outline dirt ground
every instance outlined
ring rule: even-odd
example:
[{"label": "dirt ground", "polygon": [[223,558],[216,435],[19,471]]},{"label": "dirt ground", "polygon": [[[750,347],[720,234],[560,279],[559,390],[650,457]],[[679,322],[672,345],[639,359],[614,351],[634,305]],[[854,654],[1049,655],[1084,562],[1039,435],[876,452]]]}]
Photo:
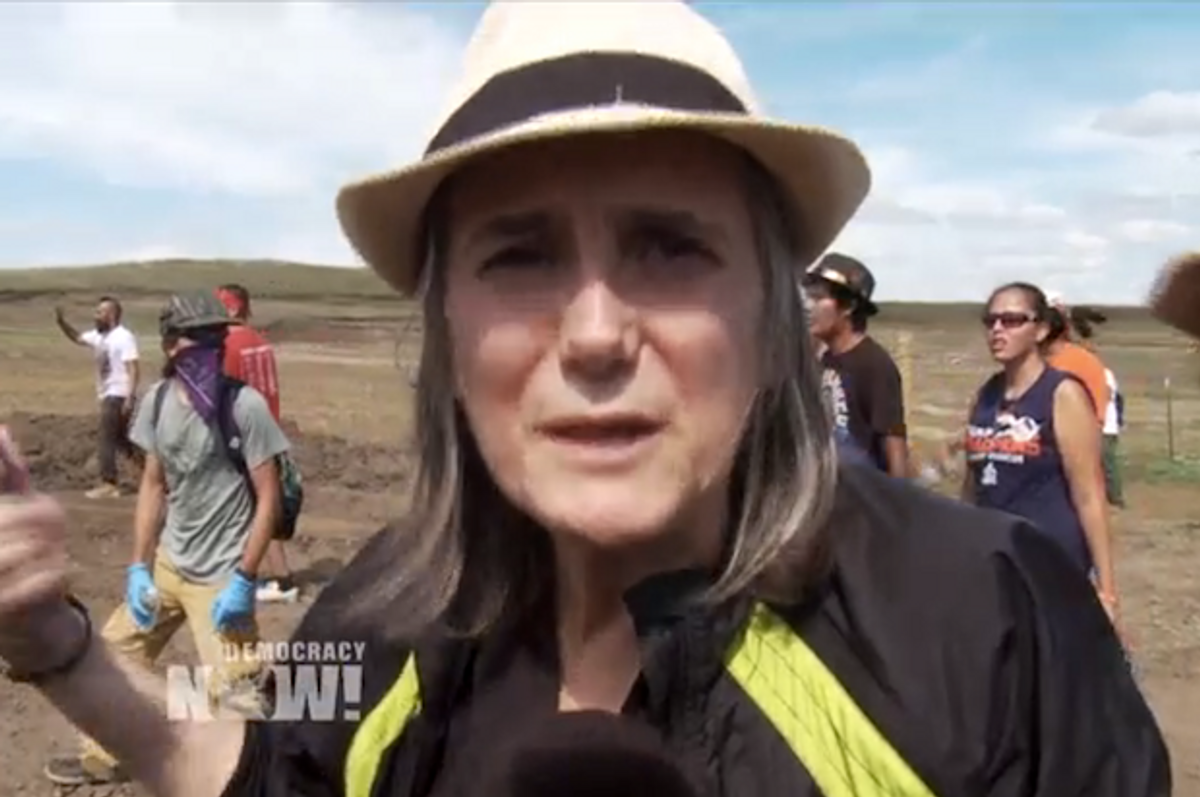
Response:
[{"label": "dirt ground", "polygon": [[[267,637],[284,638],[316,594],[368,534],[402,510],[412,466],[406,439],[412,394],[407,384],[417,341],[410,312],[380,301],[349,308],[316,301],[264,301],[257,311],[279,349],[285,415],[308,491],[306,511],[289,555],[305,587],[302,602],[292,606],[266,605],[260,610]],[[1129,427],[1125,437],[1129,507],[1118,516],[1119,568],[1126,624],[1134,641],[1142,683],[1171,745],[1177,797],[1200,797],[1200,606],[1200,593],[1194,574],[1200,552],[1200,468],[1183,454],[1200,455],[1200,402],[1194,368],[1182,345],[1144,322],[1104,340],[1102,352],[1124,382],[1129,402]],[[72,517],[70,552],[77,569],[77,589],[100,624],[119,602],[130,545],[133,497],[89,502],[81,493],[93,484],[95,469],[90,362],[54,331],[51,311],[55,300],[67,303],[69,316],[84,324],[89,296],[53,296],[0,300],[0,422],[10,422],[30,459],[37,486],[60,497]],[[902,326],[912,338],[902,341],[899,326],[881,327],[877,336],[899,356],[911,385],[911,425],[918,452],[928,450],[937,436],[954,427],[987,366],[976,328],[959,321],[920,318]],[[72,728],[35,692],[0,682],[0,796],[53,794],[40,772],[46,756],[72,747]],[[148,368],[156,367],[151,316],[154,300],[130,303],[131,326],[140,334]],[[1166,413],[1161,387],[1164,375],[1173,375],[1176,387],[1171,414],[1179,460],[1169,461],[1162,455]],[[170,647],[163,663],[187,661],[194,653],[185,632]],[[80,794],[140,794],[130,786],[80,792]],[[132,490],[137,475],[125,464],[124,479]]]}]

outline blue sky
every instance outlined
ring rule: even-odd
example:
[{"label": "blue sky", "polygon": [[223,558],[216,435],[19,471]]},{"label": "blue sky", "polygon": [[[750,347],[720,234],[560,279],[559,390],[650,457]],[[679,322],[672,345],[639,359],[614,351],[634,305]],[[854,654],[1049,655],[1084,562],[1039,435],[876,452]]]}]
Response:
[{"label": "blue sky", "polygon": [[[1001,280],[1032,279],[1075,300],[1139,302],[1156,268],[1171,254],[1200,246],[1200,29],[1200,3],[1004,2],[857,3],[827,0],[781,4],[696,2],[696,7],[725,30],[742,58],[763,104],[776,116],[836,128],[860,143],[873,167],[873,194],[835,247],[863,258],[877,274],[882,299],[980,299]],[[78,264],[170,256],[273,257],[339,264],[357,262],[337,230],[331,200],[341,181],[405,161],[420,150],[480,7],[478,3],[95,4],[0,4],[0,267]]]}]

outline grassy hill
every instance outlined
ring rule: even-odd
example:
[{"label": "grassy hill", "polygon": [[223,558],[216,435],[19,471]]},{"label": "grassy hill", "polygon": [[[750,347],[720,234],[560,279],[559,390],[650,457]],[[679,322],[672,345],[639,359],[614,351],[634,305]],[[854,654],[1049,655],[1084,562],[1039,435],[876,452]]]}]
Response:
[{"label": "grassy hill", "polygon": [[331,298],[360,299],[383,298],[394,295],[386,285],[365,267],[343,268],[274,261],[187,260],[165,260],[134,263],[90,266],[0,270],[0,300],[85,293],[113,293],[125,297],[156,296],[175,291],[235,282],[242,284],[256,297],[280,299]]},{"label": "grassy hill", "polygon": [[[314,299],[350,301],[395,300],[395,294],[367,268],[336,267],[277,261],[193,260],[164,260],[124,264],[28,269],[0,269],[0,303],[42,297],[64,297],[68,295],[114,293],[123,297],[157,297],[169,292],[230,282],[242,283],[257,297],[265,299]],[[907,326],[946,325],[975,322],[981,309],[977,303],[881,302],[882,320]],[[1148,313],[1141,307],[1105,307],[1112,320],[1151,322]]]}]

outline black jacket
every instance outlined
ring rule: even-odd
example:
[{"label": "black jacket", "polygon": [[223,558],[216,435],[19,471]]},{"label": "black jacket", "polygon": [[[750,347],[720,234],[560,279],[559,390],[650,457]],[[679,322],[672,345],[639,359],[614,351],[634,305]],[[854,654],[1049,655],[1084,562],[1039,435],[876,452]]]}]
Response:
[{"label": "black jacket", "polygon": [[[1120,644],[1090,585],[1051,542],[1017,518],[959,504],[868,469],[844,468],[832,533],[832,570],[813,595],[793,605],[771,607],[824,663],[885,738],[937,797],[1162,797],[1171,794],[1168,754],[1156,723],[1127,667]],[[624,712],[657,730],[671,754],[702,797],[819,797],[813,777],[777,729],[730,675],[723,660],[753,610],[749,597],[706,612],[662,616],[662,595],[648,602],[630,598],[643,640],[643,672]],[[371,797],[453,797],[488,793],[478,779],[521,728],[554,712],[558,686],[553,650],[536,631],[526,628],[470,642],[430,641],[418,649],[422,708],[381,760]],[[344,762],[358,723],[251,723],[237,772],[226,795],[330,797],[344,793]],[[371,542],[324,593],[297,631],[297,638],[319,640],[360,639],[368,644],[362,695],[364,716],[394,684],[410,652],[336,624],[334,610],[372,547]],[[847,793],[907,797],[917,792],[865,790]]]}]

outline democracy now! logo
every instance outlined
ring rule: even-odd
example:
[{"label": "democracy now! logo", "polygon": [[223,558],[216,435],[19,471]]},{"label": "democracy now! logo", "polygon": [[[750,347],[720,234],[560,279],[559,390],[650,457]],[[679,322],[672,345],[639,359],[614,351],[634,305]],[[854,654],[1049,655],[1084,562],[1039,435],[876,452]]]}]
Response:
[{"label": "democracy now! logo", "polygon": [[[223,665],[172,666],[167,669],[167,714],[171,720],[204,721],[246,717],[266,721],[297,722],[357,721],[361,719],[362,663],[363,643],[261,642],[223,646]],[[244,676],[232,683],[230,675],[239,673]]]}]

